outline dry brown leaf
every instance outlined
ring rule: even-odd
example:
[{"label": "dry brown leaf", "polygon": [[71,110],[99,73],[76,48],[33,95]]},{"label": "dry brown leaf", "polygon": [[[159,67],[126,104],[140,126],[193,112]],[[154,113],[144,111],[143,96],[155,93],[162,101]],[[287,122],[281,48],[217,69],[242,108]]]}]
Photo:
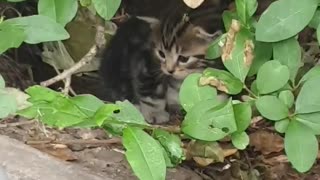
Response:
[{"label": "dry brown leaf", "polygon": [[204,1],[205,0],[183,0],[185,4],[189,7],[194,9],[200,6]]},{"label": "dry brown leaf", "polygon": [[275,152],[279,152],[283,150],[284,148],[284,143],[283,139],[280,135],[266,131],[262,130],[260,131],[258,131],[249,135],[250,139],[250,146],[254,146],[254,148],[256,151],[260,151],[261,153],[265,155]]},{"label": "dry brown leaf", "polygon": [[199,81],[200,85],[210,85],[215,87],[219,90],[223,92],[224,92],[228,93],[229,91],[227,87],[224,82],[214,77],[201,77]]},{"label": "dry brown leaf", "polygon": [[73,153],[66,145],[60,144],[49,144],[51,145],[45,144],[41,144],[43,145],[30,145],[33,147],[43,152],[53,156],[59,159],[66,161],[70,161],[77,160],[76,156]]},{"label": "dry brown leaf", "polygon": [[236,20],[233,19],[229,30],[228,29],[226,41],[223,48],[222,49],[222,53],[221,57],[223,62],[225,62],[227,60],[232,58],[230,58],[233,48],[234,48],[235,40],[237,34],[240,30],[240,22]]},{"label": "dry brown leaf", "polygon": [[200,166],[204,167],[209,165],[214,162],[214,160],[209,158],[195,157],[193,157],[193,160]]}]

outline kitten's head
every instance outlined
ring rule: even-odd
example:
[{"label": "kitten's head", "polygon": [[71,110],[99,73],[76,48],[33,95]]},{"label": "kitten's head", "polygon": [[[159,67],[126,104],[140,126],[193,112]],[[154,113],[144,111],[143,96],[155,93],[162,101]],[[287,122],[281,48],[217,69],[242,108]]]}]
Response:
[{"label": "kitten's head", "polygon": [[158,59],[161,65],[161,69],[164,73],[177,79],[184,79],[188,75],[195,72],[200,72],[207,67],[208,63],[205,59],[206,50],[213,39],[217,37],[219,33],[210,34],[200,27],[192,24],[188,22],[184,19],[176,24],[172,24],[172,22],[157,22],[156,20],[148,19],[151,23],[153,20],[152,27],[154,31],[153,38],[154,48],[154,52],[156,59]]}]

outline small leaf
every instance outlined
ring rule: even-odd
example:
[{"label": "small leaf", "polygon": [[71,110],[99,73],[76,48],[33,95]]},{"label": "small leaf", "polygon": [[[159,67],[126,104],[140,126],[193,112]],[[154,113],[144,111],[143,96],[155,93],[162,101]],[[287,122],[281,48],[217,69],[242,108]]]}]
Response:
[{"label": "small leaf", "polygon": [[317,29],[320,23],[320,9],[317,9],[313,17],[309,23],[309,26],[315,29]]},{"label": "small leaf", "polygon": [[5,87],[5,81],[1,75],[0,76],[0,89],[4,89]]},{"label": "small leaf", "polygon": [[251,121],[252,113],[252,111],[251,106],[249,102],[243,102],[245,103],[241,103],[233,105],[234,114],[237,126],[237,132],[242,132],[246,130],[249,126]]},{"label": "small leaf", "polygon": [[31,96],[30,100],[28,100],[32,102],[39,101],[44,101],[51,102],[55,100],[59,97],[62,97],[63,95],[59,93],[48,88],[37,85],[29,87],[24,91],[28,92],[26,93]]},{"label": "small leaf", "polygon": [[264,117],[270,120],[272,120],[277,121],[285,118],[289,116],[289,111],[286,105],[276,97],[274,96],[262,96],[257,99],[255,104],[258,110],[261,114]]},{"label": "small leaf", "polygon": [[65,1],[57,0],[39,0],[38,5],[38,11],[40,15],[43,15],[49,17],[57,22],[63,26],[64,26],[74,18],[78,9],[78,1],[76,0],[69,0]]},{"label": "small leaf", "polygon": [[320,78],[320,65],[316,65],[312,68],[303,76],[299,82],[299,84],[301,84],[309,80],[310,79],[315,78],[313,77],[317,77],[319,76]]},{"label": "small leaf", "polygon": [[258,41],[269,42],[274,42],[279,41],[290,38],[295,35],[308,25],[312,18],[317,8],[318,0],[306,0],[302,1],[290,0],[281,0],[273,2],[261,16],[256,27],[256,38]]},{"label": "small leaf", "polygon": [[11,114],[15,113],[17,109],[17,103],[15,97],[6,93],[1,92],[0,95],[0,119],[5,118]]},{"label": "small leaf", "polygon": [[120,111],[120,107],[116,105],[112,104],[107,104],[100,106],[100,107],[96,112],[93,117],[95,124],[97,124],[99,126],[103,125],[104,122],[110,120],[111,117],[112,119],[112,115],[117,111]]},{"label": "small leaf", "polygon": [[298,70],[302,65],[301,56],[301,48],[298,41],[293,36],[292,38],[282,41],[273,44],[273,58],[279,61],[282,65],[286,65],[289,69],[290,73],[290,80],[295,83],[295,80]]},{"label": "small leaf", "polygon": [[290,121],[287,117],[286,119],[284,119],[280,121],[276,121],[275,124],[275,129],[280,133],[285,133],[289,125]]},{"label": "small leaf", "polygon": [[123,144],[126,150],[125,155],[135,174],[139,179],[144,180],[164,180],[166,175],[166,165],[165,160],[162,154],[163,153],[160,145],[150,136],[142,130],[138,128],[134,128],[128,127],[123,132]]},{"label": "small leaf", "polygon": [[252,76],[255,75],[263,64],[271,59],[272,55],[272,47],[270,43],[265,43],[257,41],[256,43],[255,41],[254,56],[253,62],[248,73],[248,76]]},{"label": "small leaf", "polygon": [[258,72],[256,82],[257,80],[257,87],[260,94],[267,94],[278,90],[281,88],[288,82],[289,78],[289,68],[283,65],[278,61],[274,60],[271,61],[269,61],[262,65]]},{"label": "small leaf", "polygon": [[66,30],[59,24],[55,22],[55,21],[48,17],[40,15],[31,15],[33,16],[29,16],[14,18],[7,20],[2,23],[8,23],[23,27],[26,37],[25,42],[32,44],[36,44],[42,42],[55,41],[68,39],[70,36]]},{"label": "small leaf", "polygon": [[296,115],[295,119],[306,126],[313,130],[313,131],[316,135],[320,135],[320,112],[315,112],[317,113],[300,114]]},{"label": "small leaf", "polygon": [[171,134],[166,131],[158,129],[157,128],[154,132],[154,136],[156,140],[157,139],[164,148],[168,154],[172,163],[175,165],[177,165],[185,158],[181,146],[182,143],[179,137],[180,136],[174,135],[176,134]]},{"label": "small leaf", "polygon": [[212,99],[217,99],[217,92],[215,88],[208,86],[200,86],[199,84],[199,80],[202,74],[196,73],[193,74],[190,74],[183,82],[180,88],[179,97],[180,103],[186,111],[188,111],[197,103],[203,100]]},{"label": "small leaf", "polygon": [[239,16],[243,24],[247,24],[248,20],[255,12],[257,8],[258,4],[256,0],[236,0],[235,2],[238,16]]},{"label": "small leaf", "polygon": [[320,85],[319,87],[320,82],[320,78],[313,78],[305,82],[300,91],[296,101],[296,110],[295,112],[299,114],[306,113],[310,113],[320,111]]},{"label": "small leaf", "polygon": [[127,100],[123,101],[117,101],[116,104],[120,109],[120,112],[118,113],[113,114],[113,118],[114,118],[118,121],[125,123],[129,123],[140,125],[148,125],[145,121],[143,116],[137,108]]},{"label": "small leaf", "polygon": [[104,105],[104,104],[101,100],[94,96],[89,94],[84,94],[82,95],[78,95],[74,97],[71,97],[70,100],[76,105],[84,112],[89,116],[93,116],[100,107]]},{"label": "small leaf", "polygon": [[249,144],[249,136],[245,133],[247,132],[242,132],[238,133],[233,133],[231,136],[232,143],[237,149],[244,150]]},{"label": "small leaf", "polygon": [[5,21],[1,23],[0,24],[0,35],[1,39],[0,44],[0,54],[1,54],[10,48],[18,48],[26,38],[26,35],[23,28],[21,26],[10,23],[6,21]]},{"label": "small leaf", "polygon": [[309,170],[315,162],[318,152],[318,143],[317,139],[313,133],[310,129],[299,122],[297,121],[291,121],[286,132],[285,137],[285,151],[289,161],[292,163],[293,167],[299,171],[301,173],[303,173]]},{"label": "small leaf", "polygon": [[215,87],[219,90],[229,94],[233,94],[233,95],[237,94],[241,92],[243,88],[243,83],[238,79],[233,76],[233,75],[226,71],[212,68],[208,68],[203,71],[203,75],[200,79],[200,85],[210,85]]},{"label": "small leaf", "polygon": [[230,99],[227,103],[224,103],[217,105],[217,102],[213,100],[206,100],[198,103],[189,111],[185,117],[184,121],[182,123],[182,131],[189,136],[200,140],[209,141],[214,141],[219,140],[223,138],[227,135],[232,133],[236,131],[237,129],[234,116],[232,104]]},{"label": "small leaf", "polygon": [[109,20],[113,17],[120,6],[121,2],[121,0],[92,0],[92,2],[98,14],[106,20]]},{"label": "small leaf", "polygon": [[292,92],[288,90],[284,90],[286,91],[281,91],[279,94],[279,99],[289,108],[291,108],[293,106],[294,102],[294,96]]}]

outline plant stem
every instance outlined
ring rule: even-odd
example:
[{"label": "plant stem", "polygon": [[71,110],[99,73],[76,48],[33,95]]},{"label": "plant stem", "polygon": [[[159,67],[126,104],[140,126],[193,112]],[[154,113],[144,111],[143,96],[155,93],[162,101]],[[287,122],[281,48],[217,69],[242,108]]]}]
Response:
[{"label": "plant stem", "polygon": [[254,93],[245,85],[244,84],[244,88],[253,98],[257,99],[259,97]]}]

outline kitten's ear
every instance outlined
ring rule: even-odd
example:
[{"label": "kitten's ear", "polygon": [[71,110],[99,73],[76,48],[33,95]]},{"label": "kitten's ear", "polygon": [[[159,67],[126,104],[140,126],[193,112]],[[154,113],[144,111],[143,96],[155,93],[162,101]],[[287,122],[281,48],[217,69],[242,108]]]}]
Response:
[{"label": "kitten's ear", "polygon": [[137,16],[137,18],[142,20],[145,21],[150,24],[151,28],[152,28],[160,24],[160,20],[156,18],[143,16]]},{"label": "kitten's ear", "polygon": [[222,35],[222,31],[216,31],[216,32],[212,34],[207,32],[206,30],[199,26],[195,26],[194,28],[193,26],[193,31],[196,35],[199,38],[207,41],[211,41],[210,42],[215,39],[221,35]]}]

